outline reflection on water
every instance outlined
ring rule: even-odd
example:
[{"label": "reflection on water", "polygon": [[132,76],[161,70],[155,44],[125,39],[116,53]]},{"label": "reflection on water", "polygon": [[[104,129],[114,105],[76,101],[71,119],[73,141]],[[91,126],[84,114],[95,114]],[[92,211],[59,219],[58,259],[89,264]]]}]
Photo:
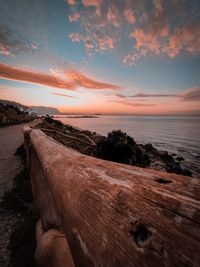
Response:
[{"label": "reflection on water", "polygon": [[103,135],[107,135],[108,132],[114,129],[120,129],[126,132],[135,139],[138,143],[151,143],[160,150],[166,150],[171,153],[174,153],[185,158],[185,162],[184,165],[192,170],[195,174],[199,176],[200,170],[200,117],[178,117],[170,116],[172,117],[154,116],[100,116],[97,118],[64,118],[63,117],[58,119],[66,124],[70,124],[77,127],[97,132]]}]

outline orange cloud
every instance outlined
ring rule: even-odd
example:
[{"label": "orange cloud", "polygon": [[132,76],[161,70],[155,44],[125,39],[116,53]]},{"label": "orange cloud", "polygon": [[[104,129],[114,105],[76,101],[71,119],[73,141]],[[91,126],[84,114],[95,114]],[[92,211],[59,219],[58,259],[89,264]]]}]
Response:
[{"label": "orange cloud", "polygon": [[36,84],[40,84],[57,88],[59,88],[71,90],[75,90],[75,86],[73,82],[66,80],[61,79],[45,73],[38,72],[34,72],[29,70],[25,70],[14,67],[4,64],[0,63],[0,78],[9,79],[18,81],[22,81]]},{"label": "orange cloud", "polygon": [[79,86],[81,86],[90,89],[119,89],[120,87],[116,85],[108,83],[98,81],[94,79],[88,77],[75,70],[70,71],[66,71],[64,76],[63,77],[61,72],[61,74],[51,69],[51,72],[55,74],[52,75],[44,73],[31,71],[29,70],[25,70],[14,67],[1,63],[0,64],[0,78],[9,79],[18,81],[22,81],[31,83],[44,85],[53,87],[58,88],[70,90],[74,90]]},{"label": "orange cloud", "polygon": [[118,89],[122,88],[120,86],[108,83],[101,82],[94,79],[88,77],[77,71],[73,70],[65,73],[70,79],[71,80],[77,85],[83,87],[91,89]]}]

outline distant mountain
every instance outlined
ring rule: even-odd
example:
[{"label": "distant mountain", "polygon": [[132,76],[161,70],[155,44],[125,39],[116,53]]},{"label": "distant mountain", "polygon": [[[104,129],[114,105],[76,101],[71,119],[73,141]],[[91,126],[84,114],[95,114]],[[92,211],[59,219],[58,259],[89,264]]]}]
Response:
[{"label": "distant mountain", "polygon": [[57,115],[61,114],[59,110],[55,108],[51,107],[39,106],[29,106],[23,105],[17,102],[8,100],[1,100],[0,98],[0,103],[4,104],[5,105],[11,105],[17,107],[18,109],[23,108],[24,111],[28,110],[32,110],[34,112],[39,115],[44,115],[48,114],[51,115],[55,115],[53,114]]},{"label": "distant mountain", "polygon": [[59,110],[55,108],[51,107],[39,106],[30,106],[31,109],[36,113],[40,115],[47,115],[45,114],[53,115],[57,115],[61,114]]}]

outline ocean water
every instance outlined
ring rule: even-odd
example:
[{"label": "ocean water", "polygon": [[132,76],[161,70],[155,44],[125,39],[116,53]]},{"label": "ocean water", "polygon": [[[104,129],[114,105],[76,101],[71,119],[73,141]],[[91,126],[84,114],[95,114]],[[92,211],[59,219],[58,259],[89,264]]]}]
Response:
[{"label": "ocean water", "polygon": [[120,129],[134,138],[137,143],[152,143],[158,150],[165,150],[170,153],[174,153],[178,156],[181,156],[186,160],[181,164],[192,171],[195,177],[200,177],[200,117],[193,117],[171,116],[167,117],[163,116],[98,116],[98,118],[68,118],[62,116],[62,118],[57,118],[65,124],[69,124],[83,129],[93,131],[103,135],[105,135],[114,129]]}]

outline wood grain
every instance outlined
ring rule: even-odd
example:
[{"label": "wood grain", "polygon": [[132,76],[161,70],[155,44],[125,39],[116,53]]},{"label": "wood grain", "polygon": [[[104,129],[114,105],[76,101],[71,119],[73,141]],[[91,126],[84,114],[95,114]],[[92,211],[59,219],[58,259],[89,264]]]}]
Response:
[{"label": "wood grain", "polygon": [[152,267],[171,266],[199,266],[200,254],[200,179],[187,177],[105,161],[84,155],[63,146],[44,134],[39,130],[32,130],[25,128],[26,144],[33,187],[34,195],[42,220],[42,224],[44,228],[53,223],[54,227],[64,232],[76,266],[87,267],[91,266],[122,267],[139,267],[148,266]]}]

